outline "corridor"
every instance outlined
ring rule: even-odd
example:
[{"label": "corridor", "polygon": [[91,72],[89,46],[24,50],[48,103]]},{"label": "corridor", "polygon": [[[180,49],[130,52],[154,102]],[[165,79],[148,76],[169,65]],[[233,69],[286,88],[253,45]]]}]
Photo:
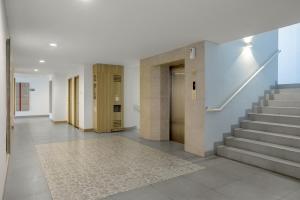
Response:
[{"label": "corridor", "polygon": [[261,199],[278,200],[298,200],[300,196],[299,189],[300,185],[299,181],[260,169],[217,157],[203,159],[183,151],[183,145],[175,142],[157,142],[149,141],[139,138],[136,130],[131,130],[121,133],[106,134],[84,133],[66,124],[54,124],[47,118],[17,118],[12,139],[13,151],[10,158],[7,181],[5,192],[5,200],[50,200],[100,199],[117,200],[190,200],[194,199],[213,200],[224,200],[228,199],[245,200]]}]

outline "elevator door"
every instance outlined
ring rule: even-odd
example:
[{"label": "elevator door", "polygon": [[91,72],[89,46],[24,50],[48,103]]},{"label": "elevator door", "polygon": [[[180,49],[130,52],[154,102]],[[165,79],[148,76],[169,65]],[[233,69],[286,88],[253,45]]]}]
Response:
[{"label": "elevator door", "polygon": [[184,93],[185,89],[184,74],[184,66],[182,65],[180,66],[172,67],[170,68],[171,72],[171,108],[170,115],[171,113],[170,120],[170,139],[177,142],[185,144],[184,143],[184,123],[185,109],[184,111],[185,103],[185,97]]}]

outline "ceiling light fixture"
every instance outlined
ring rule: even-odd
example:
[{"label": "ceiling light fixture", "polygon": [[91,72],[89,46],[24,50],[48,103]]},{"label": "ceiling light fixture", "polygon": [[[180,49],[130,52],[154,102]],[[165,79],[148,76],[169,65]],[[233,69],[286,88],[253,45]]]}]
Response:
[{"label": "ceiling light fixture", "polygon": [[45,60],[41,60],[38,62],[42,63],[45,63]]},{"label": "ceiling light fixture", "polygon": [[55,43],[49,43],[49,46],[53,47],[57,47],[57,44]]},{"label": "ceiling light fixture", "polygon": [[34,69],[34,72],[38,72],[39,70],[38,69]]},{"label": "ceiling light fixture", "polygon": [[250,37],[246,37],[243,39],[246,44],[248,44],[252,42],[253,40],[253,36],[248,36]]},{"label": "ceiling light fixture", "polygon": [[251,43],[247,43],[245,46],[245,48],[252,48],[253,46],[253,44]]}]

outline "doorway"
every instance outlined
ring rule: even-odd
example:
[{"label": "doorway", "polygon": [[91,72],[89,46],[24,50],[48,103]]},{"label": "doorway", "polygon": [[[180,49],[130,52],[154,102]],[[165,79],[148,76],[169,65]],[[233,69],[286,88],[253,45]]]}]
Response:
[{"label": "doorway", "polygon": [[74,126],[78,128],[79,128],[79,76],[76,76],[74,79],[74,94],[75,92],[74,97]]},{"label": "doorway", "polygon": [[52,113],[52,81],[53,80],[49,81],[49,113]]},{"label": "doorway", "polygon": [[78,76],[68,79],[68,123],[76,127],[77,128],[79,128],[79,76]]},{"label": "doorway", "polygon": [[185,125],[184,127],[185,117],[185,97],[184,93],[185,89],[185,73],[184,66],[182,63],[181,65],[173,66],[170,67],[171,81],[171,85],[170,90],[171,92],[170,97],[171,95],[170,102],[171,100],[170,107],[170,140],[184,144],[184,133]]},{"label": "doorway", "polygon": [[71,78],[69,79],[68,80],[68,123],[72,125],[74,125],[73,115],[74,111],[73,113],[74,103],[73,105],[74,94],[73,79]]},{"label": "doorway", "polygon": [[10,39],[7,39],[6,42],[6,101],[7,107],[6,126],[6,153],[9,154],[10,154],[11,150],[11,124],[12,112],[11,99],[12,101],[11,95],[15,96],[12,94],[11,85],[11,75],[12,77],[10,61],[11,56]]}]

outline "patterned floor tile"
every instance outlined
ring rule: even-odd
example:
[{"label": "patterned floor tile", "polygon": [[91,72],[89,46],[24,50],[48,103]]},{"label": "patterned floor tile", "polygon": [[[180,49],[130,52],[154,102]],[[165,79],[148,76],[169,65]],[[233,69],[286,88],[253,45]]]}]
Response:
[{"label": "patterned floor tile", "polygon": [[173,178],[203,169],[204,168],[193,163],[179,158],[128,139],[123,137],[115,136],[89,140],[78,140],[61,143],[41,144],[36,147],[51,193],[54,200],[83,200],[81,199],[90,200],[100,199],[114,194],[127,191],[144,186]]}]

